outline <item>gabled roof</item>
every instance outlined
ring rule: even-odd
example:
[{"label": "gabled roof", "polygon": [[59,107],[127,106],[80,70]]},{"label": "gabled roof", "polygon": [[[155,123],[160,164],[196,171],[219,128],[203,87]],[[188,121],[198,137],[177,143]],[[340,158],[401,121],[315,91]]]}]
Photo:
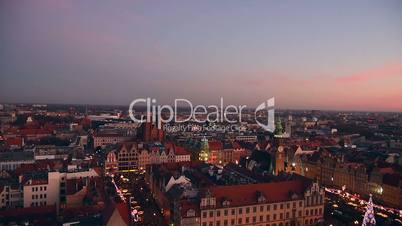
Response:
[{"label": "gabled roof", "polygon": [[123,202],[117,203],[113,201],[110,201],[112,202],[106,204],[105,207],[103,214],[103,218],[105,225],[107,224],[113,215],[114,212],[117,211],[122,220],[126,225],[126,226],[130,226],[130,211],[129,211],[127,203]]}]

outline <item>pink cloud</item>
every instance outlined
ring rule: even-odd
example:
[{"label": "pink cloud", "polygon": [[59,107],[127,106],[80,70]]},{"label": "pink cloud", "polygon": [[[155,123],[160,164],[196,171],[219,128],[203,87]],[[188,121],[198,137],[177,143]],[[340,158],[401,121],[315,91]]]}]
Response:
[{"label": "pink cloud", "polygon": [[353,74],[345,76],[340,77],[336,80],[341,83],[358,82],[362,82],[375,79],[382,78],[398,76],[402,76],[402,62],[397,62],[399,63],[388,64],[378,68],[372,68],[372,69]]}]

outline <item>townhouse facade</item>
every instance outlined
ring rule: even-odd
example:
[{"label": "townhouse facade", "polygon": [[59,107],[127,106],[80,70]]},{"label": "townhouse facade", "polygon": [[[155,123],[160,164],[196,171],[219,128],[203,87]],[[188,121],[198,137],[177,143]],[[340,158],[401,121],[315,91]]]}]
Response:
[{"label": "townhouse facade", "polygon": [[[152,147],[147,147],[142,143],[133,142],[131,143],[126,143],[122,144],[120,148],[116,152],[117,168],[119,172],[127,172],[141,170],[145,170],[147,165],[169,163],[186,162],[190,161],[190,153],[182,147],[174,145],[170,145],[166,147],[162,146]],[[109,162],[108,163],[108,167],[114,164],[112,158],[107,158]]]}]

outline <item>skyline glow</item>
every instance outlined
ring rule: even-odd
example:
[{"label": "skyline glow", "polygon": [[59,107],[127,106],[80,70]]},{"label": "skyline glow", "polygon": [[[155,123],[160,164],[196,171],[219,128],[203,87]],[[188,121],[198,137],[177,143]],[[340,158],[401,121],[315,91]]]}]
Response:
[{"label": "skyline glow", "polygon": [[339,1],[333,2],[311,1],[181,1],[121,1],[117,2],[97,1],[43,1],[0,1],[0,29],[2,33],[0,51],[0,102],[103,104],[128,105],[134,98],[155,97],[163,104],[169,103],[176,98],[187,98],[198,104],[214,104],[222,96],[228,104],[255,106],[270,97],[275,97],[278,108],[302,109],[402,111],[402,1]]}]

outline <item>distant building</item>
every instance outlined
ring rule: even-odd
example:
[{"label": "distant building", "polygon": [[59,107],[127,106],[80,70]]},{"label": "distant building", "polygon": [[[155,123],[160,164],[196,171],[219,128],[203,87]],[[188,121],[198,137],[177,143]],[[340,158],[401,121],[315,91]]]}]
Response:
[{"label": "distant building", "polygon": [[114,151],[110,151],[106,156],[105,165],[105,172],[113,174],[114,173],[118,170],[118,162],[116,153]]},{"label": "distant building", "polygon": [[134,137],[119,135],[121,134],[107,134],[97,133],[99,134],[94,134],[93,139],[94,144],[94,148],[100,147],[111,144],[116,144],[128,141]]},{"label": "distant building", "polygon": [[19,208],[23,207],[23,194],[21,189],[20,188],[20,184],[16,181],[13,180],[6,183],[0,182],[0,209],[5,208]]},{"label": "distant building", "polygon": [[142,140],[146,142],[155,141],[163,142],[165,134],[162,128],[158,128],[157,123],[157,122],[145,122],[141,124],[140,129],[140,135]]},{"label": "distant building", "polygon": [[169,143],[164,146],[163,145],[146,147],[144,143],[130,142],[132,143],[123,143],[117,152],[118,171],[123,172],[133,171],[140,170],[144,170],[147,165],[154,164],[170,163],[181,162],[185,162],[190,161],[190,153],[185,149],[172,143]]},{"label": "distant building", "polygon": [[18,151],[20,152],[1,152],[0,155],[0,170],[14,170],[21,166],[23,164],[27,164],[34,163],[35,161],[34,157],[34,153],[30,151],[26,151],[22,152]]},{"label": "distant building", "polygon": [[253,142],[251,143],[257,142],[257,136],[255,135],[239,135],[241,136],[236,136],[235,140],[238,141]]},{"label": "distant building", "polygon": [[71,186],[72,181],[79,178],[86,185],[89,179],[95,177],[99,177],[99,173],[94,169],[90,169],[86,170],[77,170],[69,172],[52,172],[42,171],[28,172],[24,173],[19,177],[19,181],[22,187],[23,199],[23,207],[34,207],[54,205],[58,208],[67,201],[71,203],[76,203],[71,199],[75,199],[71,195],[75,194],[74,189],[78,190],[77,186],[73,189]]}]

